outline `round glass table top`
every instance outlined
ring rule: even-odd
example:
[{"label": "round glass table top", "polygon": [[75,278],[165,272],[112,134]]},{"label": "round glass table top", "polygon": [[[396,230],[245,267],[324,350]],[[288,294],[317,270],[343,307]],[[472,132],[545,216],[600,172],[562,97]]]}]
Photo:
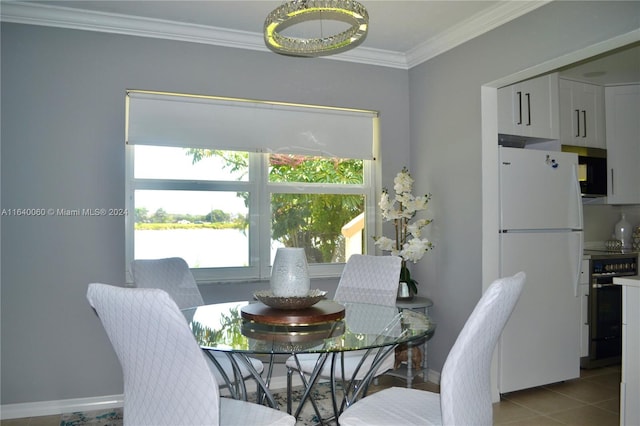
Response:
[{"label": "round glass table top", "polygon": [[259,302],[236,302],[207,305],[181,311],[187,319],[195,337],[201,347],[221,351],[268,354],[339,352],[373,348],[404,343],[411,341],[431,338],[436,326],[427,315],[409,310],[400,311],[395,307],[356,303],[341,303],[325,300],[310,308],[298,311],[273,309]]}]

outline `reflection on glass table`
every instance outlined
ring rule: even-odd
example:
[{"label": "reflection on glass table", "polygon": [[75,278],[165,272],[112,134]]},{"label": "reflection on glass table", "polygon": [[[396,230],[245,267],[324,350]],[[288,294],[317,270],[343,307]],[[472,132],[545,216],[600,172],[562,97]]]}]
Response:
[{"label": "reflection on glass table", "polygon": [[[279,354],[292,355],[296,358],[302,354],[318,354],[318,362],[308,379],[302,378],[305,391],[294,415],[298,417],[306,400],[310,400],[319,419],[319,411],[313,398],[309,398],[311,390],[317,381],[325,363],[331,362],[331,391],[334,415],[338,416],[345,408],[364,395],[377,369],[399,344],[431,338],[435,330],[435,325],[426,314],[405,310],[400,312],[394,307],[354,303],[339,304],[329,300],[324,300],[309,308],[298,310],[281,310],[269,307],[261,303],[237,302],[206,305],[183,311],[199,344],[208,355],[212,351],[225,352],[237,370],[241,361],[253,374],[260,388],[259,393],[272,407],[278,408],[269,387],[273,369],[273,356]],[[366,355],[373,355],[373,362],[364,365],[360,363],[354,375],[366,370],[363,379],[357,383],[350,377],[343,377],[339,368],[345,353],[357,350],[366,351]],[[264,377],[254,371],[247,357],[257,354],[270,355],[270,361]],[[342,386],[342,397],[339,402],[335,386],[339,381]],[[236,381],[236,385],[243,386],[242,381]],[[229,379],[228,385],[232,385],[234,381]],[[290,412],[290,399],[287,404]]]}]

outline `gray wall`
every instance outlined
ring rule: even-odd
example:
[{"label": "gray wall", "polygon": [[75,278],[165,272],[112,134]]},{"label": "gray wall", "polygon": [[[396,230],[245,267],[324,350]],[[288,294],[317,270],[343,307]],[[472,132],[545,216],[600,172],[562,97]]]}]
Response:
[{"label": "gray wall", "polygon": [[621,218],[621,213],[625,213],[627,220],[632,227],[640,226],[640,205],[626,205],[622,206],[616,205],[585,205],[583,210],[584,212],[584,230],[585,242],[590,242],[593,244],[601,244],[601,242],[611,239],[614,233],[616,224]]},{"label": "gray wall", "polygon": [[[483,253],[483,237],[482,196],[492,192],[492,188],[483,188],[482,168],[497,168],[497,162],[482,165],[481,86],[591,45],[640,28],[640,2],[593,2],[555,1],[410,70],[411,124],[411,165],[419,192],[433,192],[431,207],[435,220],[431,231],[437,247],[415,269],[421,292],[435,300],[430,312],[439,326],[429,345],[429,367],[439,372],[457,335],[481,294],[483,285],[483,268],[497,263],[497,253]],[[495,148],[497,160],[497,140],[491,142]],[[495,236],[497,240],[497,215],[495,221]]]},{"label": "gray wall", "polygon": [[[146,89],[308,103],[379,110],[382,142],[383,184],[391,187],[394,174],[409,162],[408,71],[322,59],[298,59],[267,53],[144,38],[2,23],[1,67],[2,99],[1,162],[2,208],[124,208],[124,89]],[[84,298],[88,282],[125,283],[124,224],[123,217],[2,217],[1,384],[2,404],[122,394],[121,369],[99,321]],[[221,286],[219,300],[245,299],[251,295],[255,285]],[[208,301],[217,300],[211,286],[205,286]]]}]

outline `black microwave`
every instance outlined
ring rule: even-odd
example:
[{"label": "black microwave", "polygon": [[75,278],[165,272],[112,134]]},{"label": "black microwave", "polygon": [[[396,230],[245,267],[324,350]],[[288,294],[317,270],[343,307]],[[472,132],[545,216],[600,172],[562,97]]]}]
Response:
[{"label": "black microwave", "polygon": [[605,149],[585,147],[566,145],[562,145],[562,151],[576,153],[578,156],[579,169],[578,167],[578,175],[582,196],[588,198],[602,197],[607,196],[607,152]]}]

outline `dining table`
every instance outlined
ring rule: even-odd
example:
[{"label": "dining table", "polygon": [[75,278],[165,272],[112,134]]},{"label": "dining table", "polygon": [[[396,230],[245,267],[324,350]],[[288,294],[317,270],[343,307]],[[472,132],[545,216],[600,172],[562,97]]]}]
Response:
[{"label": "dining table", "polygon": [[[312,372],[307,376],[300,374],[304,390],[294,415],[297,419],[305,402],[310,401],[319,419],[321,415],[311,392],[325,369],[325,365],[330,365],[331,402],[335,419],[347,407],[365,395],[370,384],[382,362],[388,356],[393,356],[393,351],[398,345],[428,339],[434,334],[436,326],[427,314],[409,310],[398,310],[397,307],[349,302],[340,303],[324,299],[309,307],[285,309],[266,305],[259,301],[244,301],[204,305],[182,310],[199,345],[213,362],[218,363],[212,352],[226,353],[235,373],[233,377],[229,377],[219,368],[233,397],[246,400],[248,396],[245,383],[240,373],[241,366],[250,372],[257,385],[257,394],[260,402],[279,409],[269,385],[272,379],[275,355],[286,355],[294,357],[296,364],[300,365],[299,359],[310,354],[318,355]],[[344,369],[338,366],[344,365],[344,356],[359,350],[360,361],[351,377],[345,377]],[[257,355],[265,355],[268,360],[265,370],[261,373],[256,370],[249,359]],[[291,413],[291,394],[287,393],[287,411]]]}]

